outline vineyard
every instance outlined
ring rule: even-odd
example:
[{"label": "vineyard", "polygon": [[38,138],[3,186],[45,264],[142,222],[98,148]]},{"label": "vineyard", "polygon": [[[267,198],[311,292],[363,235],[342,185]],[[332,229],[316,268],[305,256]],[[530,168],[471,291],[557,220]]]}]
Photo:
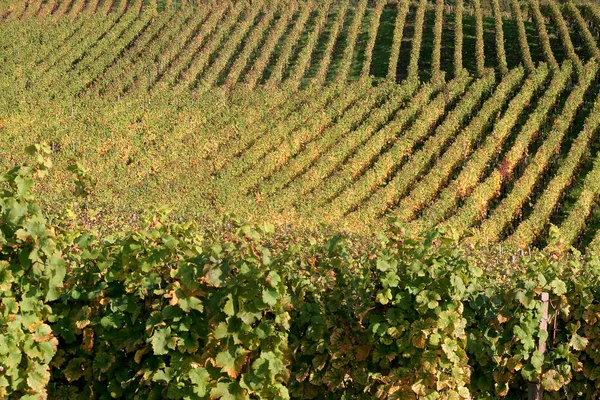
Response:
[{"label": "vineyard", "polygon": [[96,181],[84,208],[93,210],[96,223],[118,220],[116,224],[134,223],[138,212],[157,203],[173,206],[179,213],[210,222],[229,212],[251,220],[268,219],[278,225],[308,227],[323,224],[364,234],[382,228],[391,214],[416,234],[438,226],[474,242],[501,243],[523,249],[547,247],[551,225],[559,227],[565,248],[600,250],[600,70],[600,6],[593,3],[482,0],[448,2],[367,0],[287,1],[277,0],[242,1],[40,0],[0,2],[0,164],[6,167],[22,161],[22,149],[33,142],[49,142],[57,165],[43,189],[47,204],[60,204],[72,194],[67,168],[76,159]]},{"label": "vineyard", "polygon": [[0,399],[437,399],[599,399],[600,393],[600,6],[596,1],[502,0],[0,0]]}]

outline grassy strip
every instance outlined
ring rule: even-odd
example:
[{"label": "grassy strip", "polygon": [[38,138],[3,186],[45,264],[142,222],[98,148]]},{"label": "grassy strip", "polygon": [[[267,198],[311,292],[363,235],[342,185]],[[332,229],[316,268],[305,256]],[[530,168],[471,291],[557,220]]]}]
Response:
[{"label": "grassy strip", "polygon": [[444,19],[444,0],[436,0],[435,16],[434,29],[434,40],[432,56],[432,77],[438,77],[441,73],[441,56],[442,38]]}]

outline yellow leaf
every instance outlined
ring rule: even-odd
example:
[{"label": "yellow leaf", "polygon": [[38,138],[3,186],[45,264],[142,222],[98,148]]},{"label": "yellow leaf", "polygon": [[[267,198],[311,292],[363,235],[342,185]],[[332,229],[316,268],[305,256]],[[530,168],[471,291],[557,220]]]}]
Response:
[{"label": "yellow leaf", "polygon": [[140,364],[142,357],[148,352],[150,348],[148,347],[147,347],[137,350],[134,356],[134,361],[138,364]]},{"label": "yellow leaf", "polygon": [[87,354],[91,354],[93,350],[94,340],[94,333],[92,329],[90,328],[86,328],[83,332],[83,338],[82,347],[83,351],[87,353]]}]

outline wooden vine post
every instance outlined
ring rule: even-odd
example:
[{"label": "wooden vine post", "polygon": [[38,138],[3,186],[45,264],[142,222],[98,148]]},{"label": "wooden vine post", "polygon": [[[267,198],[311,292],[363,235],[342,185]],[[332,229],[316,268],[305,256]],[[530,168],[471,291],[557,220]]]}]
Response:
[{"label": "wooden vine post", "polygon": [[[529,383],[528,390],[528,400],[543,400],[543,390],[541,382],[541,374],[537,383]],[[543,306],[543,314],[542,318],[540,322],[540,331],[547,331],[548,321],[548,314],[549,294],[546,292],[541,292],[541,299]],[[538,351],[543,354],[546,349],[546,342],[540,342],[538,346]]]}]

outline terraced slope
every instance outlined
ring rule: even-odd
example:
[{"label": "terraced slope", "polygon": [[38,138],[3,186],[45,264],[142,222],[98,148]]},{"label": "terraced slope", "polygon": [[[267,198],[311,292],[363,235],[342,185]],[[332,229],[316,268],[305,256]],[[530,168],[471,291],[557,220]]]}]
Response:
[{"label": "terraced slope", "polygon": [[90,223],[135,223],[137,213],[152,205],[166,203],[207,222],[217,220],[224,211],[285,224],[312,226],[321,223],[364,233],[382,227],[390,214],[416,232],[438,226],[478,240],[522,247],[547,245],[551,223],[560,228],[566,245],[600,250],[600,227],[598,147],[600,135],[599,7],[590,3],[510,2],[507,10],[498,2],[396,2],[359,0],[218,2],[74,1],[25,1],[6,3],[0,14],[0,163],[5,167],[21,160],[22,148],[35,141],[50,141],[58,167],[43,188],[49,204],[61,204],[74,190],[65,168],[75,160],[84,164],[98,183],[82,206],[95,211]]}]

